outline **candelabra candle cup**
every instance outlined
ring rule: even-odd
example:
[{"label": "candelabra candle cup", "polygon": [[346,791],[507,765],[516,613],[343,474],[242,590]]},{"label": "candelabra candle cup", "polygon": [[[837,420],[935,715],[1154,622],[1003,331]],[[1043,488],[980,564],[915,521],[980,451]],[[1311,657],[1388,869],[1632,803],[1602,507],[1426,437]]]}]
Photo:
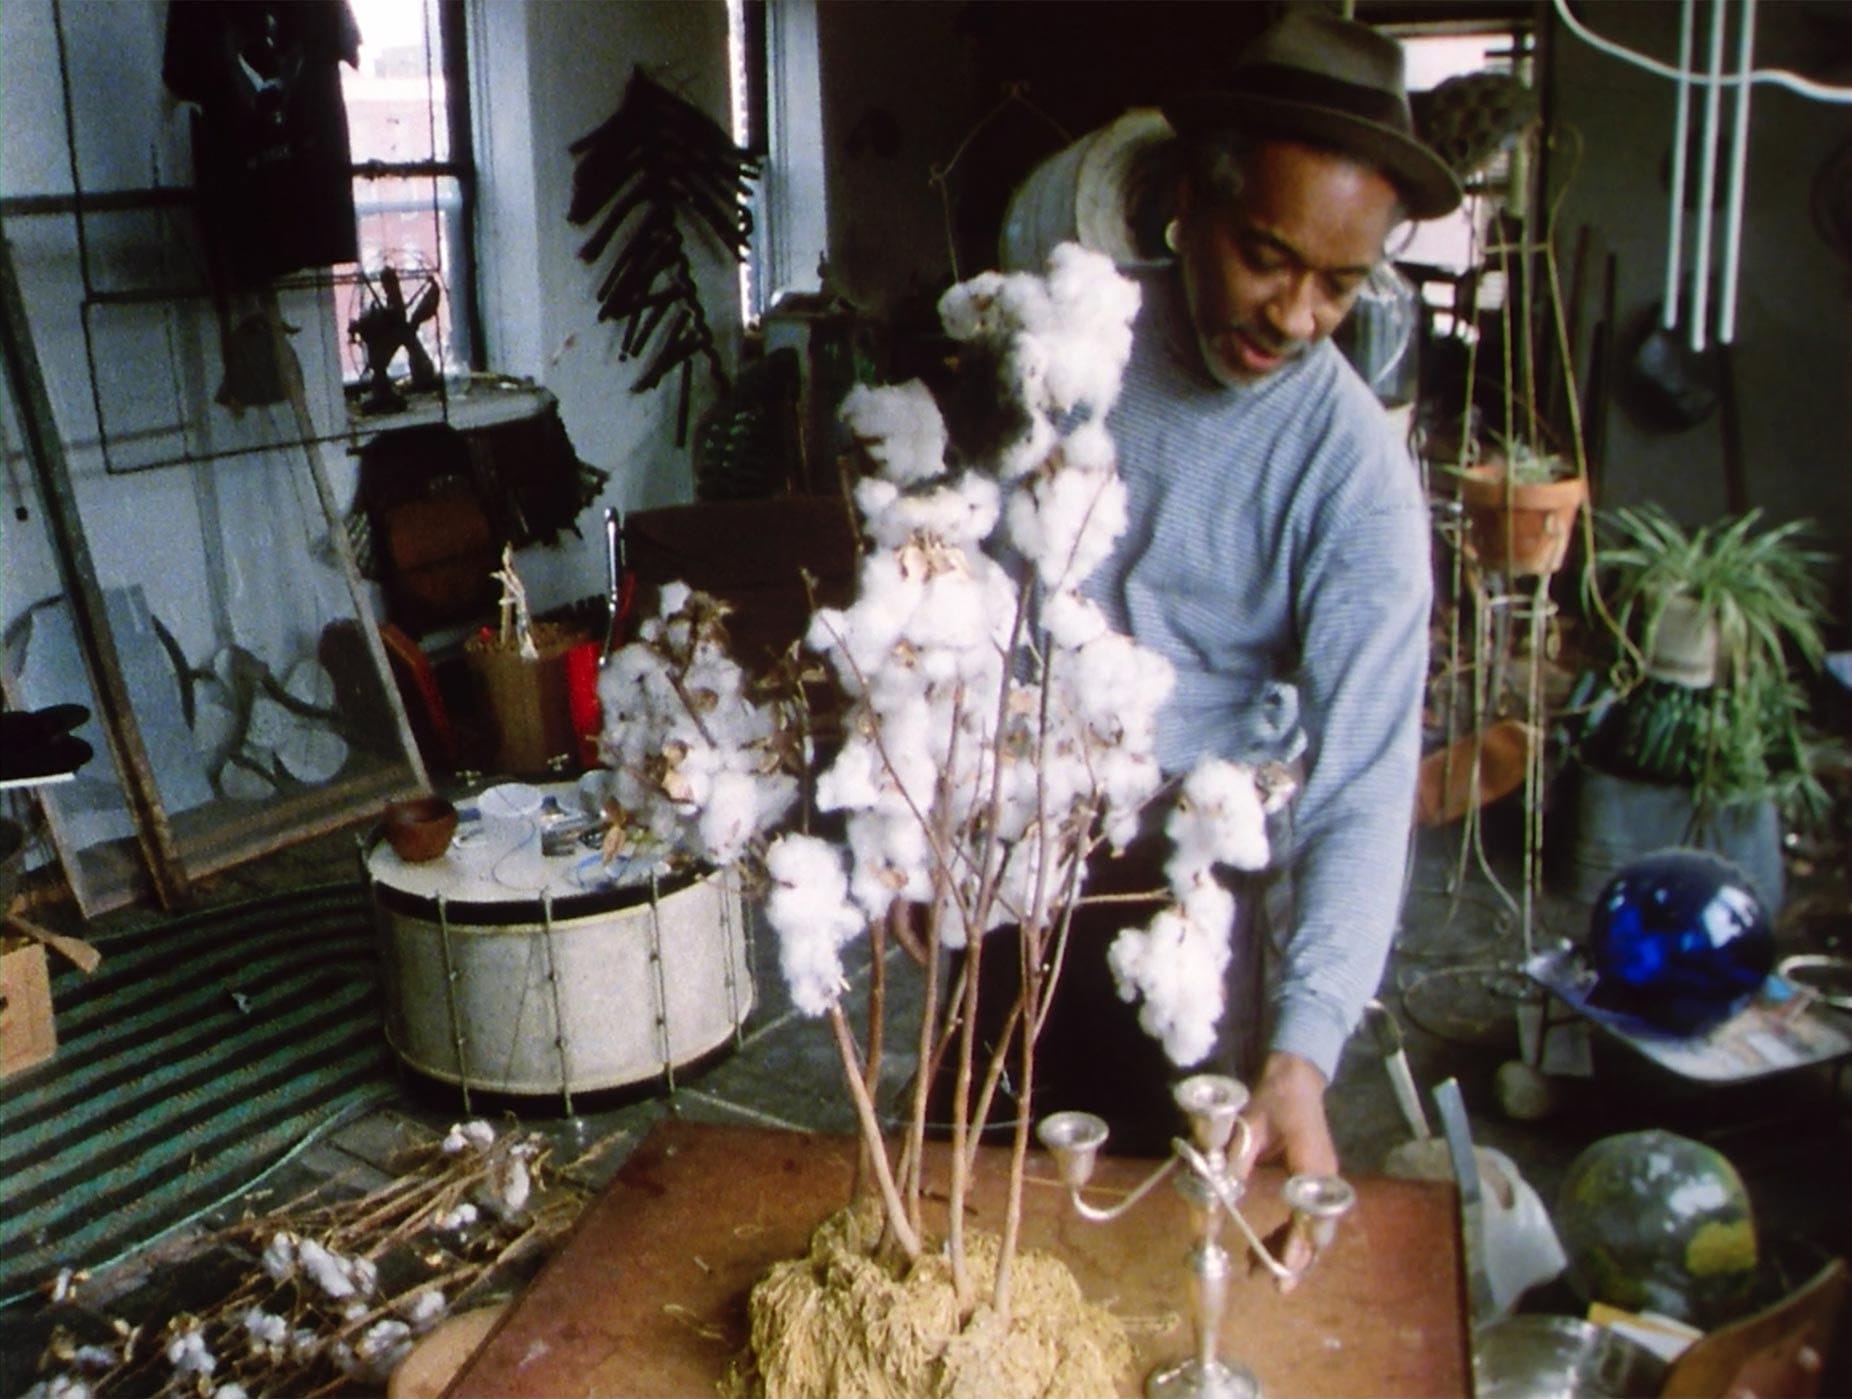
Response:
[{"label": "candelabra candle cup", "polygon": [[1173,1098],[1180,1109],[1188,1116],[1197,1148],[1205,1152],[1220,1153],[1226,1149],[1250,1096],[1246,1086],[1230,1076],[1218,1074],[1197,1074],[1181,1081],[1173,1088]]},{"label": "candelabra candle cup", "polygon": [[1091,1177],[1099,1152],[1108,1137],[1108,1125],[1096,1115],[1078,1111],[1066,1111],[1053,1114],[1041,1121],[1037,1128],[1038,1139],[1054,1158],[1062,1180],[1071,1190],[1084,1186]]},{"label": "candelabra candle cup", "polygon": [[1346,1181],[1334,1175],[1302,1175],[1292,1176],[1283,1187],[1282,1197],[1295,1216],[1296,1222],[1306,1229],[1315,1249],[1323,1250],[1334,1237],[1337,1221],[1352,1209],[1356,1202],[1356,1190]]}]

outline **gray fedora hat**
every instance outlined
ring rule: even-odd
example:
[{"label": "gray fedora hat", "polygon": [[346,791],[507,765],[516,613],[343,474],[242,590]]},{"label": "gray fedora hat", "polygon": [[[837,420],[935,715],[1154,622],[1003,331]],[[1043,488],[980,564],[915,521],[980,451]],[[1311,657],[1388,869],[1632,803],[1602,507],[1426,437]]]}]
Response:
[{"label": "gray fedora hat", "polygon": [[1416,137],[1405,85],[1402,49],[1394,40],[1362,24],[1325,13],[1295,10],[1254,39],[1237,58],[1224,90],[1192,94],[1162,104],[1172,128],[1185,139],[1214,130],[1229,129],[1309,142],[1337,150],[1379,169],[1397,186],[1412,218],[1432,218],[1451,212],[1462,200],[1461,185],[1444,160]]}]

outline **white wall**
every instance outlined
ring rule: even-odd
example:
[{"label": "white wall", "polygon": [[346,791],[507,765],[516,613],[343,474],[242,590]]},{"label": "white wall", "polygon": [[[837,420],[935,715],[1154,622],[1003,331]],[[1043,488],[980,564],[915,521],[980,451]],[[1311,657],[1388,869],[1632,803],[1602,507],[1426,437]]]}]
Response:
[{"label": "white wall", "polygon": [[[573,166],[567,146],[615,111],[636,63],[725,124],[727,17],[721,0],[481,0],[471,7],[484,181],[480,249],[490,369],[536,378],[558,396],[564,421],[581,458],[612,473],[606,492],[579,519],[585,539],[526,551],[518,562],[536,606],[545,609],[601,590],[604,571],[600,518],[607,503],[627,510],[692,499],[691,451],[674,447],[674,382],[645,396],[629,391],[640,366],[618,362],[620,328],[596,323],[595,289],[602,270],[576,257],[585,232],[566,221]],[[289,591],[326,591],[329,571],[308,559],[325,542],[277,523],[301,505],[313,512],[299,453],[248,455],[218,469],[180,465],[127,474],[104,472],[85,351],[74,219],[40,215],[7,220],[35,341],[74,474],[91,551],[105,587],[139,582],[196,664],[208,657],[227,611],[240,615],[239,640],[268,646],[314,636],[316,606],[299,619],[284,615]],[[186,113],[167,97],[159,79],[165,0],[62,4],[82,183],[87,192],[190,183]],[[125,424],[150,428],[133,446],[111,447],[116,465],[137,451],[148,461],[297,436],[287,409],[248,410],[235,418],[211,403],[220,374],[209,307],[202,303],[91,314],[111,441]],[[8,197],[70,193],[71,181],[52,0],[6,0],[0,7],[0,193]],[[181,213],[88,219],[93,283],[161,281],[168,260],[189,257]],[[343,331],[331,299],[297,299],[286,307],[318,432],[337,433],[344,413],[334,354]],[[59,586],[34,497],[24,526],[13,521],[14,488],[8,484],[0,602],[6,618]],[[703,247],[696,256],[704,303],[730,367],[737,362],[739,323],[732,262]],[[352,497],[353,461],[337,442],[321,452],[342,506]],[[14,480],[27,478],[10,404],[5,435]],[[695,373],[695,418],[713,401],[706,371]]]},{"label": "white wall", "polygon": [[[591,230],[567,222],[574,162],[567,148],[617,110],[635,65],[727,126],[727,16],[724,0],[544,0],[516,5],[503,0],[480,0],[486,97],[485,231],[479,246],[494,324],[487,329],[492,368],[537,378],[558,396],[564,421],[581,458],[613,474],[604,497],[581,516],[582,542],[567,536],[560,548],[528,550],[518,564],[541,606],[599,591],[604,571],[600,518],[606,504],[632,510],[693,499],[692,447],[675,447],[676,375],[646,396],[630,389],[645,363],[619,361],[622,325],[597,322],[596,290],[610,254],[594,265],[581,262],[576,252]],[[739,321],[734,263],[693,234],[689,241],[706,313],[730,368],[737,363]],[[697,363],[690,426],[714,400],[706,366]]]},{"label": "white wall", "polygon": [[[287,406],[232,410],[214,403],[222,378],[213,308],[203,299],[110,302],[107,294],[193,282],[193,244],[177,210],[90,214],[84,226],[92,300],[86,313],[76,220],[66,213],[9,217],[6,234],[98,580],[106,589],[138,586],[194,664],[203,664],[229,639],[251,647],[282,669],[313,645],[328,616],[350,610],[339,576],[328,566],[318,504],[298,453],[233,455],[212,466],[197,460],[251,444],[294,441],[303,434]],[[188,184],[191,168],[186,114],[167,97],[159,81],[165,5],[125,3],[62,5],[78,178],[86,195]],[[0,196],[70,196],[74,187],[54,6],[47,0],[8,0],[0,15]],[[13,403],[6,403],[4,419],[8,460],[4,550],[0,552],[0,608],[9,624],[29,605],[62,592]],[[285,297],[283,318],[301,329],[292,346],[303,369],[315,434],[335,432],[342,412],[332,309],[324,296]],[[107,457],[99,429],[99,406],[110,444]]]}]

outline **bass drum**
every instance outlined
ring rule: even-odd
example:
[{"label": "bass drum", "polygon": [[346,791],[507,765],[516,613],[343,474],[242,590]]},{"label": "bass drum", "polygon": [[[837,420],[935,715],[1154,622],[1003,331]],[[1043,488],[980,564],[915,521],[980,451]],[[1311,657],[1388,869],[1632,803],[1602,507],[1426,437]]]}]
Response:
[{"label": "bass drum", "polygon": [[719,1049],[735,1037],[754,1004],[750,953],[736,870],[710,871],[556,897],[461,899],[411,892],[380,877],[381,868],[397,862],[369,859],[386,969],[386,1034],[395,1053],[416,1072],[462,1088],[520,1095],[555,1095],[615,1088],[664,1077],[672,1089],[674,1070]]}]

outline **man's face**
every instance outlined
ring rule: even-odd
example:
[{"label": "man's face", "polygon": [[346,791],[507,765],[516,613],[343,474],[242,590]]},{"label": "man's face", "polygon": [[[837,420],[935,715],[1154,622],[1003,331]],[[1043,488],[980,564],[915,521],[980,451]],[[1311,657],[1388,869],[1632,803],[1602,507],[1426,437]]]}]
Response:
[{"label": "man's face", "polygon": [[1340,155],[1292,143],[1269,141],[1256,145],[1247,163],[1244,189],[1235,199],[1211,202],[1186,179],[1179,198],[1179,254],[1189,306],[1206,366],[1218,381],[1231,386],[1257,382],[1332,333],[1348,313],[1400,212],[1396,190],[1381,173]]}]

